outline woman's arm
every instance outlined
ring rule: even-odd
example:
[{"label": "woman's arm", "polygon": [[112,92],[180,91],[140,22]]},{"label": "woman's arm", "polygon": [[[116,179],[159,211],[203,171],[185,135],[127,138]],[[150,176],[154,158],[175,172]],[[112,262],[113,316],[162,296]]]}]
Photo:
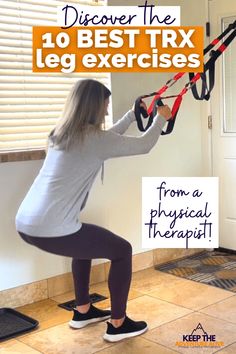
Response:
[{"label": "woman's arm", "polygon": [[135,115],[133,110],[130,110],[119,120],[109,129],[107,131],[115,132],[119,134],[123,134],[129,127],[131,123],[135,121]]},{"label": "woman's arm", "polygon": [[165,118],[161,116],[156,116],[154,119],[152,124],[148,130],[142,135],[138,137],[127,136],[118,134],[112,131],[104,131],[100,133],[97,137],[94,148],[98,157],[103,160],[105,160],[113,157],[128,156],[148,153],[156,143],[159,137],[166,122]]}]

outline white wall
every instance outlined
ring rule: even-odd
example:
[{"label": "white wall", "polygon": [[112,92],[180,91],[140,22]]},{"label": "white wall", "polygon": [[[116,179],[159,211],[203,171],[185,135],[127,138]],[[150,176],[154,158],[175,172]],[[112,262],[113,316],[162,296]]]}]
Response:
[{"label": "white wall", "polygon": [[[81,216],[84,222],[96,223],[110,229],[128,240],[132,243],[134,253],[142,252],[141,243],[141,176],[200,176],[206,174],[208,165],[202,147],[207,148],[206,140],[202,138],[202,128],[204,132],[204,136],[208,136],[205,128],[206,114],[206,105],[195,101],[189,92],[185,97],[176,123],[176,127],[173,134],[161,138],[150,154],[143,156],[120,158],[105,162],[105,174],[104,185],[101,185],[100,179],[97,180],[91,192],[87,207]],[[42,164],[41,160],[40,161],[22,162],[4,163],[0,165],[0,291],[70,271],[70,259],[52,255],[41,251],[23,242],[16,233],[14,223],[15,214],[20,203]],[[131,74],[123,73],[121,74],[112,74],[112,88],[114,120],[118,118],[131,107],[135,98],[141,94],[151,92],[161,87],[170,76],[165,74]],[[193,0],[171,1],[158,0],[158,5],[181,5],[182,25],[205,25],[205,0],[197,1]],[[126,1],[110,0],[109,5],[136,5],[142,1]],[[182,87],[184,82],[181,80],[181,84],[177,84],[172,92],[178,92]],[[137,130],[134,124],[129,132],[135,133]]]},{"label": "white wall", "polygon": [[27,162],[18,162],[4,163],[0,164],[0,193],[1,197],[0,202],[0,291],[20,285],[30,283],[34,281],[44,279],[62,273],[69,271],[68,259],[45,253],[29,245],[22,241],[16,232],[14,219],[19,205],[31,184],[42,164],[42,161],[31,161]]}]

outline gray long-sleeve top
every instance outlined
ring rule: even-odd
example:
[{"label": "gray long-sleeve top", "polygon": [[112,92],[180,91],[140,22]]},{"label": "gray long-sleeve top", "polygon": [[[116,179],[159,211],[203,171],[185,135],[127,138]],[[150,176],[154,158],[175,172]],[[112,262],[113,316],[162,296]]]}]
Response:
[{"label": "gray long-sleeve top", "polygon": [[136,137],[123,135],[135,118],[134,112],[130,110],[110,129],[105,131],[101,131],[97,133],[93,132],[87,134],[83,142],[79,143],[68,151],[58,149],[51,147],[49,149],[43,165],[26,196],[21,204],[16,216],[16,229],[30,236],[47,237],[54,237],[63,236],[74,233],[80,229],[82,225],[79,219],[79,214],[86,198],[91,188],[96,176],[105,160],[115,157],[135,155],[148,153],[157,141],[166,122],[162,116],[155,117],[152,125],[143,135]]}]

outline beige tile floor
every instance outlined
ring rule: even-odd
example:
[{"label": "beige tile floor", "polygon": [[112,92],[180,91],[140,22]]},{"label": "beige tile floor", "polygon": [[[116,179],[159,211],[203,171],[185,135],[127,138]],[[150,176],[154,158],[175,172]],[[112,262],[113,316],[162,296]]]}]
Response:
[{"label": "beige tile floor", "polygon": [[[22,307],[18,308],[19,311],[37,319],[40,323],[39,327],[33,332],[0,343],[0,354],[19,353],[68,354],[90,354],[94,353],[105,354],[140,354],[209,353],[236,354],[236,294],[231,292],[184,279],[149,268],[145,270],[134,273],[128,301],[127,313],[134,319],[141,319],[148,322],[149,330],[141,336],[113,344],[106,342],[101,338],[106,328],[106,323],[94,324],[80,330],[74,330],[68,327],[68,322],[71,318],[71,313],[58,307],[58,303],[74,299],[72,292]],[[215,335],[216,342],[225,343],[219,347],[178,347],[175,342],[181,342],[183,335],[192,333],[200,322],[207,334]],[[109,296],[107,282],[91,285],[90,291]],[[106,308],[110,305],[109,300],[105,300],[96,304],[101,308]]]}]

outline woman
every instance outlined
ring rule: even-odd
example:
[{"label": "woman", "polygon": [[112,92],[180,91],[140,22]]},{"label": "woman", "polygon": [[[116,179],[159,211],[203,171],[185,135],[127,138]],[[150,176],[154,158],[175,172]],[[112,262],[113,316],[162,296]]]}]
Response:
[{"label": "woman", "polygon": [[[142,321],[132,321],[126,314],[126,305],[131,279],[132,248],[129,242],[105,229],[91,224],[81,223],[79,213],[84,207],[90,190],[97,174],[102,166],[104,161],[110,158],[148,153],[157,141],[166,122],[172,114],[167,106],[158,107],[159,116],[155,117],[152,125],[141,137],[132,137],[122,135],[136,118],[132,109],[110,129],[106,131],[102,129],[109,102],[110,91],[102,84],[94,80],[80,80],[72,89],[66,103],[62,117],[49,137],[48,150],[43,166],[21,205],[16,216],[16,228],[23,240],[30,244],[48,252],[64,256],[72,257],[72,270],[74,282],[76,305],[73,318],[68,325],[74,328],[80,328],[92,323],[111,318],[107,325],[107,330],[103,338],[112,342],[141,334],[147,330],[147,324]],[[89,291],[89,280],[91,265],[91,260],[96,258],[108,258],[111,262],[108,283],[111,300],[111,311],[103,311],[90,304]]]}]

